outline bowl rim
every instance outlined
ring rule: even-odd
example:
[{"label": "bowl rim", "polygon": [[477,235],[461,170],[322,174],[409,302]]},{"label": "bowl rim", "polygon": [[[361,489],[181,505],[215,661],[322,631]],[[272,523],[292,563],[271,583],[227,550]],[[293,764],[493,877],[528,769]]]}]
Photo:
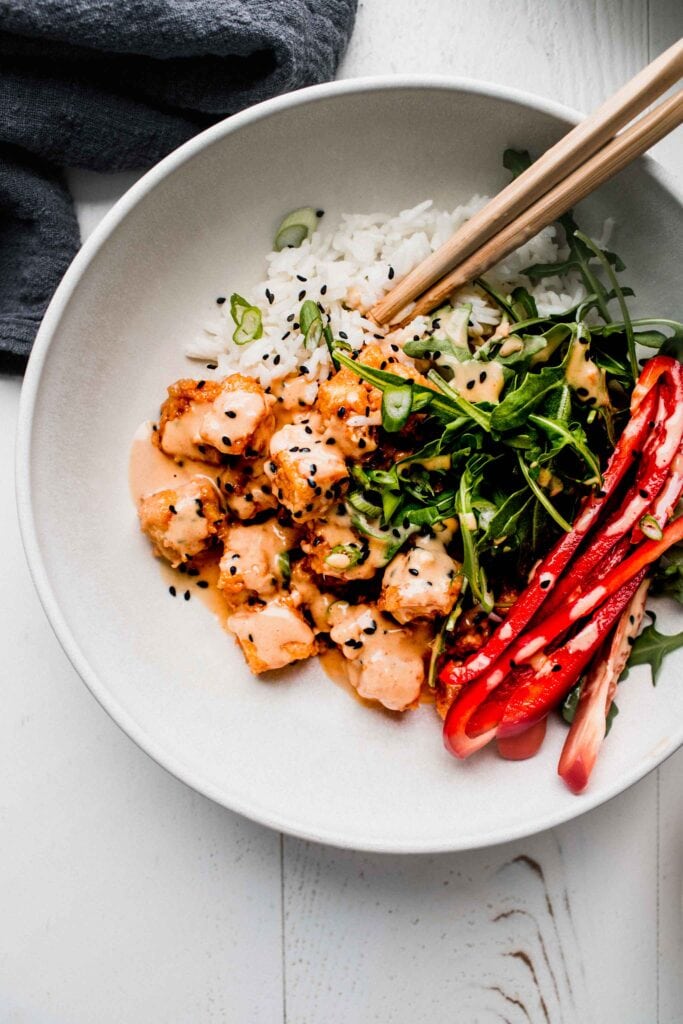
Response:
[{"label": "bowl rim", "polygon": [[[124,732],[159,765],[186,785],[222,806],[266,826],[297,837],[342,848],[389,854],[442,853],[483,848],[530,836],[573,819],[617,796],[648,774],[683,745],[683,722],[646,758],[600,790],[591,790],[560,810],[511,827],[491,830],[485,835],[467,835],[446,839],[375,840],[339,834],[332,829],[314,829],[292,816],[257,807],[203,778],[183,761],[182,757],[151,736],[120,704],[89,663],[63,615],[47,573],[38,540],[32,498],[31,458],[34,414],[43,371],[50,346],[62,316],[87,267],[125,217],[150,192],[170,174],[207,147],[246,126],[289,109],[332,97],[395,90],[439,90],[515,102],[574,125],[585,116],[575,109],[523,90],[458,76],[409,74],[372,76],[339,80],[309,87],[258,103],[209,127],[167,155],[144,174],[113,205],[80,248],[51,299],[35,340],[22,386],[17,427],[15,473],[19,526],[29,570],[46,616],[69,661],[103,709]],[[683,192],[675,177],[650,156],[641,157],[651,177],[683,205]]]}]

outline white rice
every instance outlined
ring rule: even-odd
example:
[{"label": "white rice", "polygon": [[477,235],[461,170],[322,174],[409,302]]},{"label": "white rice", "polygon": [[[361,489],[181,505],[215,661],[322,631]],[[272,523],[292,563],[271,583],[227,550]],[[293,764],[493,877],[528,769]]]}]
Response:
[{"label": "white rice", "polygon": [[[330,231],[323,224],[300,247],[267,254],[267,277],[245,296],[263,311],[263,337],[240,347],[231,340],[235,326],[231,318],[229,301],[216,308],[213,319],[186,349],[186,356],[217,364],[216,376],[239,372],[258,378],[265,386],[304,365],[313,379],[324,379],[331,369],[325,344],[312,351],[304,349],[302,332],[294,328],[303,298],[321,302],[329,315],[335,337],[345,337],[356,351],[379,329],[356,310],[344,306],[351,300],[366,310],[430,253],[437,249],[459,226],[488,201],[486,197],[477,196],[450,212],[436,209],[430,199],[394,216],[348,214]],[[553,263],[565,257],[566,251],[558,241],[556,226],[549,226],[487,273],[487,280],[505,292],[522,285],[534,296],[540,315],[558,313],[578,303],[586,294],[577,272],[545,279],[534,286],[520,271],[533,263]],[[471,333],[475,336],[500,321],[501,312],[482,291],[471,286],[456,291],[453,302],[472,302]],[[407,338],[423,333],[429,322],[423,316],[400,332]],[[273,297],[272,303],[267,300],[267,290]]]}]

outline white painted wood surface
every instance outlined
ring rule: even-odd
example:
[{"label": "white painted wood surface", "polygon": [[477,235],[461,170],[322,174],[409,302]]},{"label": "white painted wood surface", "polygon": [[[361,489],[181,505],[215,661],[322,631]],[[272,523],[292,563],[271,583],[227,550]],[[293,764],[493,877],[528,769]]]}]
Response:
[{"label": "white painted wood surface", "polygon": [[[418,858],[353,854],[279,836],[217,807],[169,777],[122,735],[82,686],[49,630],[31,585],[20,548],[13,504],[12,445],[19,381],[0,378],[0,518],[5,553],[0,582],[0,647],[3,705],[0,721],[0,1022],[35,1024],[200,1024],[218,1022],[362,1024],[369,1022],[487,1024],[679,1024],[683,1019],[683,931],[681,918],[683,846],[683,751],[633,789],[587,816],[538,837],[476,853]],[[517,86],[587,110],[683,32],[681,0],[515,0],[361,0],[355,36],[340,72],[345,76],[404,71],[453,73]],[[74,174],[82,226],[86,234],[134,177]],[[659,146],[660,160],[682,172],[682,132]]]}]

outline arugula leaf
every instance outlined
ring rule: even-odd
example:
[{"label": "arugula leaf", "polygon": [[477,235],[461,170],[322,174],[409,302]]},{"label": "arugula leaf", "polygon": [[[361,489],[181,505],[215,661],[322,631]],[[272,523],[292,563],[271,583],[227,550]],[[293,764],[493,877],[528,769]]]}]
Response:
[{"label": "arugula leaf", "polygon": [[513,179],[516,178],[531,166],[532,160],[527,150],[516,150],[509,148],[504,151],[503,156],[503,166],[511,172]]},{"label": "arugula leaf", "polygon": [[496,513],[488,524],[486,531],[478,545],[480,549],[486,544],[500,545],[516,536],[517,525],[520,519],[526,512],[534,499],[527,488],[523,487],[509,495],[499,507]]},{"label": "arugula leaf", "polygon": [[528,419],[555,441],[548,457],[554,457],[564,447],[571,447],[593,472],[593,478],[586,482],[598,484],[602,481],[599,463],[593,453],[589,449],[585,432],[579,424],[573,424],[569,426],[557,419],[531,414]]},{"label": "arugula leaf", "polygon": [[683,545],[676,545],[668,550],[658,561],[652,587],[652,593],[665,594],[683,604]]},{"label": "arugula leaf", "polygon": [[636,639],[632,649],[628,664],[629,669],[634,666],[646,664],[651,667],[652,684],[656,686],[663,659],[666,655],[683,646],[683,631],[672,635],[663,634],[656,629],[656,614],[647,612],[652,621],[641,633]]},{"label": "arugula leaf", "polygon": [[491,428],[497,431],[511,430],[523,426],[530,414],[543,397],[561,385],[564,381],[565,371],[562,365],[546,366],[539,372],[528,372],[519,386],[507,394],[491,414]]}]

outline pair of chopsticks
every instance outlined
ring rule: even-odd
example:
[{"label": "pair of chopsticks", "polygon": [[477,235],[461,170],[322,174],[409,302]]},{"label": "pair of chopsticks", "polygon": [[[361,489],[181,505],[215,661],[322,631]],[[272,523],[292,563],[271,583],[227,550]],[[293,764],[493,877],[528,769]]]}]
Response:
[{"label": "pair of chopsticks", "polygon": [[[469,220],[443,245],[423,261],[371,308],[368,315],[380,325],[398,320],[405,323],[436,308],[457,288],[475,279],[560,216],[673,130],[683,122],[683,89],[664,101],[628,127],[624,128],[635,116],[683,77],[683,38],[652,62],[587,118],[573,129]],[[406,306],[414,300],[416,304],[406,312]]]}]

